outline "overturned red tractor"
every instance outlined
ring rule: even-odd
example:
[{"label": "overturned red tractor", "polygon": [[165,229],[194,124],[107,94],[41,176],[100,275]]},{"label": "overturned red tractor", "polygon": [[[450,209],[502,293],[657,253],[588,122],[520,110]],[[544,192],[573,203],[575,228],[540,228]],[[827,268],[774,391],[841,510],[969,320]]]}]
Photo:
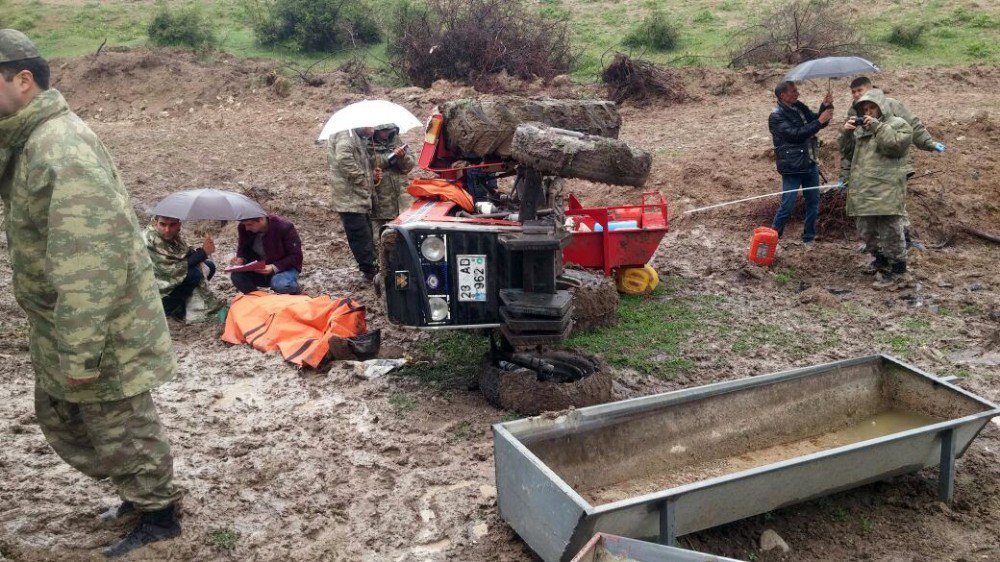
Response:
[{"label": "overturned red tractor", "polygon": [[[444,104],[428,121],[418,165],[439,178],[414,180],[408,190],[421,198],[385,228],[381,236],[384,292],[389,319],[394,323],[427,329],[491,329],[491,362],[498,370],[531,370],[539,381],[573,382],[588,376],[594,371],[583,362],[532,351],[564,341],[574,327],[574,300],[578,303],[577,324],[588,324],[595,319],[613,318],[618,294],[603,276],[564,266],[564,261],[583,261],[608,273],[625,265],[644,266],[667,228],[666,207],[661,198],[647,205],[586,209],[578,204],[565,211],[561,198],[561,178],[570,177],[606,183],[641,186],[649,174],[651,154],[616,139],[621,121],[614,104],[606,101],[540,100],[506,97],[455,101]],[[642,239],[645,255],[606,266],[622,256],[630,234]],[[504,193],[499,183],[513,177],[513,188]],[[616,221],[616,213],[630,213],[631,221]],[[580,308],[579,300],[590,294],[590,304]],[[572,251],[575,232],[581,245]],[[612,239],[618,248],[607,246]]]}]

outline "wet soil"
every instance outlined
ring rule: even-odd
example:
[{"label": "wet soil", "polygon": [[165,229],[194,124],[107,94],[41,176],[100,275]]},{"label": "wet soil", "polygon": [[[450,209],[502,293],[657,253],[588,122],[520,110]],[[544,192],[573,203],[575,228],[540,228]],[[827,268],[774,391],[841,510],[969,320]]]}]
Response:
[{"label": "wet soil", "polygon": [[[964,234],[956,227],[963,223],[1000,231],[997,145],[1000,140],[1000,68],[982,67],[884,72],[877,78],[890,95],[900,98],[949,149],[942,155],[916,152],[917,175],[934,172],[910,183],[910,214],[917,233],[930,248],[911,259],[917,284],[901,291],[876,291],[858,267],[866,261],[851,230],[820,232],[820,242],[811,250],[795,244],[801,224],[793,218],[772,270],[746,265],[745,253],[752,227],[763,225],[770,210],[755,213],[748,207],[682,216],[686,209],[779,189],[766,125],[775,77],[758,83],[759,74],[694,69],[681,72],[692,100],[671,106],[623,107],[621,139],[654,152],[651,180],[641,189],[568,181],[565,188],[590,205],[638,201],[642,190],[661,190],[671,206],[671,229],[653,259],[671,298],[710,297],[725,320],[712,320],[680,347],[691,366],[668,380],[624,370],[615,373],[614,396],[625,398],[877,352],[904,353],[908,361],[929,372],[961,374],[960,386],[994,401],[1000,400],[995,359],[1000,337],[997,290],[1000,248]],[[476,390],[438,390],[392,375],[368,381],[335,364],[324,372],[297,371],[277,357],[220,343],[218,326],[172,326],[181,374],[154,394],[174,447],[177,481],[186,488],[183,536],[134,557],[140,560],[533,560],[534,556],[498,516],[489,426],[511,414],[492,408]],[[139,212],[174,190],[209,186],[243,191],[296,224],[304,242],[306,291],[353,297],[369,306],[371,327],[384,329],[383,342],[399,356],[410,352],[419,335],[386,325],[381,305],[354,268],[339,221],[329,210],[325,153],[313,140],[332,111],[365,96],[348,91],[344,77],[330,75],[318,89],[294,84],[290,92],[273,87],[274,64],[224,59],[205,64],[182,52],[103,52],[100,58],[53,62],[55,85],[112,150]],[[990,423],[959,462],[955,504],[938,504],[933,470],[894,479],[681,538],[683,546],[745,560],[1000,560],[1000,425]],[[26,347],[26,318],[13,301],[5,243],[0,240],[0,549],[0,557],[13,560],[91,560],[122,531],[98,528],[92,517],[117,501],[108,482],[91,482],[62,463],[46,445],[32,414],[32,374]],[[435,104],[470,93],[447,83],[427,89],[409,88],[374,92],[425,117]],[[774,528],[792,547],[792,553],[756,552],[764,528]],[[835,173],[835,126],[821,132],[828,179]],[[799,291],[820,286],[837,301],[802,302]],[[229,226],[218,238],[220,260],[232,253],[234,234]],[[847,105],[846,85],[835,82],[839,122]],[[724,327],[750,329],[746,345],[736,345]],[[818,86],[802,88],[804,100],[814,107],[822,96]],[[524,95],[553,94],[541,84],[526,84]],[[233,295],[225,278],[212,281],[214,290]],[[238,533],[232,551],[217,531]],[[592,99],[597,89],[562,87]],[[411,146],[419,146],[420,130],[404,135]]]}]

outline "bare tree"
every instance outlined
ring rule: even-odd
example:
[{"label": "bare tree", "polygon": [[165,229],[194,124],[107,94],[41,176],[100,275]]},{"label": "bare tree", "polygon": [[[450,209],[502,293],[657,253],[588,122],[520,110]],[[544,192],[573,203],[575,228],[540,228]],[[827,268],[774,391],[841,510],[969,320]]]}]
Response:
[{"label": "bare tree", "polygon": [[844,4],[823,0],[794,0],[776,8],[756,23],[749,24],[737,31],[734,35],[730,52],[730,67],[778,63],[791,65],[816,58],[841,55],[866,55],[872,49],[862,41],[856,21],[845,8]]}]

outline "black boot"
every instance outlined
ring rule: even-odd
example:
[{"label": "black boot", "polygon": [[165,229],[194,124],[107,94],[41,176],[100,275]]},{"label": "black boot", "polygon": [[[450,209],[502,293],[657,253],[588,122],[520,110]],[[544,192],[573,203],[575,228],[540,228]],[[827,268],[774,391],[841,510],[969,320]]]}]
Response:
[{"label": "black boot", "polygon": [[165,315],[169,318],[179,321],[183,321],[185,317],[186,307],[186,303],[184,299],[169,295],[161,298],[164,309]]},{"label": "black boot", "polygon": [[378,274],[379,270],[378,266],[372,265],[364,265],[359,268],[361,271],[366,282],[369,283],[373,283],[375,279]]},{"label": "black boot", "polygon": [[883,271],[873,286],[878,289],[885,288],[899,289],[908,285],[912,282],[912,276],[908,273],[906,261],[893,261],[887,272]]},{"label": "black boot", "polygon": [[177,516],[175,504],[161,510],[142,513],[136,526],[120,541],[104,551],[104,555],[109,558],[116,558],[124,556],[139,548],[152,543],[176,537],[181,534],[181,527]]},{"label": "black boot", "polygon": [[875,254],[874,260],[867,266],[863,270],[864,273],[869,274],[875,274],[881,271],[887,271],[889,268],[889,263],[887,258],[881,254]]},{"label": "black boot", "polygon": [[98,515],[98,520],[103,524],[114,524],[134,517],[138,517],[139,513],[134,504],[129,501],[123,501],[120,505],[113,507]]}]

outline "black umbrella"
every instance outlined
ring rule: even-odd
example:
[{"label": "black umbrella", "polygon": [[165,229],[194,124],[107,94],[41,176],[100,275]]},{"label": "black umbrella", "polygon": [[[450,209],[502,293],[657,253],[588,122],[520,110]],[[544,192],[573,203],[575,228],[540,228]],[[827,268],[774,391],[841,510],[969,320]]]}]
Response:
[{"label": "black umbrella", "polygon": [[[863,58],[855,56],[842,56],[838,57],[827,57],[814,59],[801,63],[788,72],[782,80],[789,81],[798,81],[825,78],[831,79],[837,77],[880,72],[880,68],[873,63]],[[828,92],[830,89],[830,84],[828,79]]]},{"label": "black umbrella", "polygon": [[175,218],[181,220],[240,220],[267,216],[261,205],[244,195],[228,191],[207,188],[182,191],[169,195],[159,202],[151,211],[153,215]]}]

